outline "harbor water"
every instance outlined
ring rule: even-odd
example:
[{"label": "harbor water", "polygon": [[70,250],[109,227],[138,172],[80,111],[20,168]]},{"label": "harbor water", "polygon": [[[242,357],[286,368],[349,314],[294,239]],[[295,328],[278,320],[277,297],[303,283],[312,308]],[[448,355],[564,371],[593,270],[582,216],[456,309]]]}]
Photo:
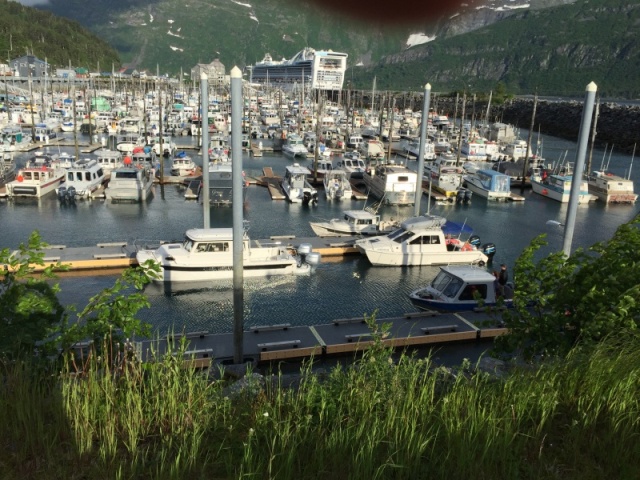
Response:
[{"label": "harbor water", "polygon": [[[378,317],[396,316],[415,310],[407,298],[411,291],[429,282],[437,272],[437,267],[372,267],[364,256],[324,258],[313,275],[245,280],[244,311],[245,326],[281,324],[312,325],[327,323],[334,319],[356,317],[376,313]],[[198,202],[184,199],[185,188],[178,185],[155,185],[153,195],[148,202],[140,204],[110,203],[104,200],[79,200],[72,204],[61,204],[53,194],[43,199],[0,199],[0,247],[14,249],[37,229],[46,243],[72,246],[90,246],[102,242],[153,240],[182,240],[185,230],[203,225],[203,207]],[[543,253],[562,250],[564,230],[547,224],[548,219],[564,223],[568,206],[525,190],[523,202],[489,202],[476,195],[468,205],[430,205],[430,212],[472,227],[483,243],[492,242],[498,249],[490,269],[502,263],[512,266],[523,249],[539,234],[546,233],[549,244]],[[165,291],[162,286],[152,285],[145,289],[152,306],[138,315],[158,330],[228,332],[233,328],[233,296],[229,281],[223,284],[187,285],[179,290]],[[309,221],[339,217],[344,209],[362,209],[366,202],[356,200],[328,202],[321,191],[316,207],[271,200],[267,188],[251,185],[248,190],[243,216],[249,223],[249,236],[256,240],[273,236],[294,235],[298,238],[313,236]],[[572,248],[585,247],[610,238],[619,225],[632,219],[638,211],[636,205],[607,205],[597,201],[579,206]],[[90,297],[114,282],[116,274],[93,274],[84,276],[66,275],[60,278],[62,302],[82,307]],[[247,176],[260,176],[264,167],[271,167],[278,176],[292,160],[274,152],[261,157],[244,156],[243,168]],[[592,167],[598,170],[603,159],[613,173],[626,177],[631,165],[631,156],[594,150]],[[576,143],[544,136],[544,158],[551,163],[565,156],[572,162],[575,157]],[[232,227],[232,208],[211,208],[210,217],[211,227]],[[380,210],[384,218],[404,218],[413,215],[413,207],[387,207]],[[638,191],[639,166],[630,172]],[[423,195],[420,210],[425,213],[430,203]],[[19,166],[23,164],[30,154],[17,156]],[[299,160],[301,164],[311,166],[313,160]],[[410,159],[408,166],[415,169],[417,162]],[[297,239],[283,239],[287,243],[298,244]],[[190,142],[192,137],[183,137],[177,141]],[[49,151],[58,152],[58,147],[49,147]],[[165,159],[167,175],[170,163]]]}]

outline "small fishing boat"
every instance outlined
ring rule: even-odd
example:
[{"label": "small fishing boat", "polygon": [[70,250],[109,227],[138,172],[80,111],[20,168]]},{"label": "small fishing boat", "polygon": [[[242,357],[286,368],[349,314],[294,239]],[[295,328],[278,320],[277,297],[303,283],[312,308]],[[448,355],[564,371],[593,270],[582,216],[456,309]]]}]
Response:
[{"label": "small fishing boat", "polygon": [[286,166],[285,175],[281,182],[282,189],[291,203],[299,203],[308,204],[311,202],[316,204],[318,199],[318,194],[316,189],[312,187],[307,178],[311,173],[307,167],[301,167],[297,162],[292,165]]},{"label": "small fishing boat", "polygon": [[432,265],[467,264],[485,265],[493,256],[496,250],[494,244],[490,243],[480,246],[480,238],[476,235],[471,236],[467,241],[462,241],[459,236],[466,229],[452,222],[448,222],[445,218],[433,215],[425,215],[410,218],[402,222],[399,228],[384,236],[378,236],[371,238],[356,240],[355,245],[368,259],[373,265],[386,266],[409,266]]},{"label": "small fishing boat", "polygon": [[87,198],[104,183],[106,179],[104,171],[98,163],[96,159],[83,159],[75,161],[71,167],[67,169],[64,182],[60,186],[56,188],[56,192],[60,200],[65,200],[71,195],[67,192],[73,192],[72,197],[77,196],[83,198]]},{"label": "small fishing boat", "polygon": [[[164,244],[155,249],[140,249],[135,256],[140,266],[150,259],[160,265],[160,272],[147,270],[148,277],[157,282],[191,282],[215,280],[231,280],[233,276],[233,228],[187,229],[183,243]],[[309,274],[320,262],[320,253],[312,252],[310,244],[300,244],[294,254],[278,241],[268,244],[251,241],[245,229],[241,241],[243,245],[243,274],[245,278],[254,277],[270,277],[274,275],[292,275]]]},{"label": "small fishing boat", "polygon": [[460,311],[472,310],[481,306],[491,306],[502,305],[506,307],[511,307],[513,302],[513,291],[512,284],[505,285],[502,290],[503,298],[499,298],[499,293],[496,287],[496,277],[485,270],[474,266],[466,265],[457,265],[440,267],[440,271],[430,284],[413,291],[409,296],[411,303],[421,310]]},{"label": "small fishing boat", "polygon": [[183,151],[179,151],[174,157],[172,161],[171,175],[176,176],[181,176],[181,177],[193,175],[197,167],[195,163],[192,158]]},{"label": "small fishing boat", "polygon": [[343,211],[343,217],[320,222],[310,222],[311,227],[317,236],[322,237],[364,235],[381,235],[390,232],[399,227],[399,223],[392,218],[389,220],[382,220],[380,215],[368,209],[362,210],[347,210]]},{"label": "small fishing boat", "polygon": [[333,200],[350,199],[352,196],[352,189],[348,174],[344,170],[336,169],[325,174],[323,180],[325,193],[328,200]]}]

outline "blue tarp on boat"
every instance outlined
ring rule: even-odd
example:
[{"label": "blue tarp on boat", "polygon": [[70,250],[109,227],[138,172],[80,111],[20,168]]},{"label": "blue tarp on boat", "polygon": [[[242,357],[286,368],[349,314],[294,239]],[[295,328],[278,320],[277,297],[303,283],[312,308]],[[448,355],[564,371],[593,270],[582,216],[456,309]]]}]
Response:
[{"label": "blue tarp on boat", "polygon": [[460,235],[461,233],[470,234],[474,231],[470,226],[466,224],[462,224],[454,222],[448,220],[442,228],[445,235]]}]

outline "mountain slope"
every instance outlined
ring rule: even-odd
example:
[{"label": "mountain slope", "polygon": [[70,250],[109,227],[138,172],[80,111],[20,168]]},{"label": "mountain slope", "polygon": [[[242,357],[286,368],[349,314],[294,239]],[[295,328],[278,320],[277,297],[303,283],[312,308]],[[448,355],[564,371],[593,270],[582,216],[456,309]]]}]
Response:
[{"label": "mountain slope", "polygon": [[636,33],[640,20],[640,4],[627,0],[580,0],[572,4],[541,10],[528,10],[512,15],[498,23],[466,34],[435,41],[386,58],[374,67],[359,70],[354,73],[355,85],[368,86],[372,77],[376,75],[379,88],[417,90],[427,81],[432,83],[434,90],[490,90],[500,81],[511,91],[518,93],[537,93],[551,95],[580,95],[591,80],[597,82],[601,95],[631,98],[640,95],[640,85],[637,80],[640,69],[640,39]]},{"label": "mountain slope", "polygon": [[113,62],[117,67],[120,63],[118,53],[106,42],[98,38],[75,21],[55,16],[50,13],[33,8],[25,7],[18,3],[12,1],[0,0],[0,51],[13,59],[31,52],[41,59],[46,59],[50,64],[59,66],[71,64],[75,66],[82,66],[96,69],[98,62],[105,70],[110,70]]}]

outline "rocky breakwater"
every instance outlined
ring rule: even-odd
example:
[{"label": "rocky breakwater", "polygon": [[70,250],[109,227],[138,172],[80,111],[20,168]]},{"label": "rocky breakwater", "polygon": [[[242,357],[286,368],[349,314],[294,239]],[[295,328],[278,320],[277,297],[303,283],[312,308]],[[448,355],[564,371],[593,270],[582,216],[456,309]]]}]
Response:
[{"label": "rocky breakwater", "polygon": [[[640,106],[632,105],[622,105],[614,103],[600,103],[596,127],[596,145],[602,148],[606,145],[613,146],[616,151],[632,152],[635,144],[640,144]],[[542,133],[577,141],[583,112],[583,101],[553,101],[539,100],[536,108],[535,131],[539,128]],[[517,99],[492,108],[492,118],[526,129],[530,128],[533,109],[533,99]]]}]

